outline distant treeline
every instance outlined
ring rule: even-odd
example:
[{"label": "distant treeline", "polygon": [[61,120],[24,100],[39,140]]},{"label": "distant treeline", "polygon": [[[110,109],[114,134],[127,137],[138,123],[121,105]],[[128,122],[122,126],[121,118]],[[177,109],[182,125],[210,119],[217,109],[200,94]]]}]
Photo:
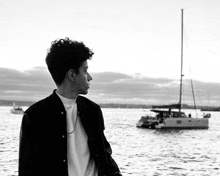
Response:
[{"label": "distant treeline", "polygon": [[[99,105],[103,108],[124,108],[141,109],[147,109],[152,108],[152,105],[136,104],[128,104],[112,103],[109,103],[105,104],[101,104]],[[35,103],[36,102],[30,101],[20,101],[4,100],[0,100],[0,106],[13,106],[13,103],[20,106],[26,106],[28,107]],[[197,109],[200,109],[204,111],[220,111],[220,106],[197,106]],[[184,109],[194,109],[194,106],[183,104],[182,107]]]},{"label": "distant treeline", "polygon": [[[152,105],[148,105],[138,104],[117,104],[112,103],[108,104],[101,104],[99,105],[103,108],[131,108],[136,109],[134,108],[140,109],[140,108],[144,109],[148,109],[152,108]],[[220,111],[220,105],[219,107],[215,106],[197,106],[196,109],[200,109],[204,111]],[[182,109],[195,109],[195,107],[191,105],[182,104]],[[153,105],[154,106],[161,106],[159,105]]]},{"label": "distant treeline", "polygon": [[13,106],[14,102],[16,105],[23,106],[29,106],[35,103],[36,102],[28,101],[18,101],[14,100],[16,101],[8,100],[0,100],[0,106]]}]

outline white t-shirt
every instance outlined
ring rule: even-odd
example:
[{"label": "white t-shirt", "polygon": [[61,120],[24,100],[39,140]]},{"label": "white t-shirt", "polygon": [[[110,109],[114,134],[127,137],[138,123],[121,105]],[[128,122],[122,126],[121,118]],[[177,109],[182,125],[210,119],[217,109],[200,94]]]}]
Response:
[{"label": "white t-shirt", "polygon": [[64,105],[66,111],[67,117],[66,115],[67,123],[67,150],[68,168],[68,172],[69,176],[98,176],[98,173],[94,160],[90,157],[90,153],[87,140],[88,140],[87,134],[86,133],[81,123],[80,119],[77,115],[77,108],[76,99],[68,99],[64,97],[63,97],[57,93]]}]

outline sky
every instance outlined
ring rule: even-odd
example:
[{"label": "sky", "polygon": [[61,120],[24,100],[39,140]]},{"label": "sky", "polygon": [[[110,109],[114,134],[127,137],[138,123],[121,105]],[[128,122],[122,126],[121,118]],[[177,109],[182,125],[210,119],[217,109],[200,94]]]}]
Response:
[{"label": "sky", "polygon": [[[0,97],[6,99],[22,97],[23,93],[27,93],[26,99],[31,99],[31,95],[35,95],[34,100],[40,99],[48,93],[54,85],[46,69],[45,59],[47,50],[54,39],[69,37],[74,40],[81,41],[95,52],[94,56],[89,65],[89,72],[94,73],[93,86],[89,96],[100,102],[105,102],[109,101],[116,102],[151,103],[167,103],[162,101],[166,96],[166,101],[172,102],[175,98],[170,98],[173,88],[179,95],[176,83],[180,77],[181,49],[181,9],[184,9],[183,68],[184,78],[187,86],[189,80],[193,78],[198,91],[197,95],[203,96],[201,104],[220,104],[219,94],[220,74],[220,32],[220,0],[214,0],[92,0],[66,0],[62,1],[54,0],[24,0],[20,1],[10,0],[0,0],[0,69],[1,87]],[[28,94],[34,83],[39,83],[42,91]],[[43,82],[46,75],[51,82],[47,87]],[[102,79],[110,81],[103,84]],[[29,89],[21,86],[30,85]],[[160,87],[160,95],[159,90],[152,86]],[[13,88],[12,84],[19,86]],[[113,97],[106,99],[109,95]],[[112,77],[116,76],[113,82]],[[161,94],[165,95],[163,99]],[[112,93],[109,89],[114,90]]]}]

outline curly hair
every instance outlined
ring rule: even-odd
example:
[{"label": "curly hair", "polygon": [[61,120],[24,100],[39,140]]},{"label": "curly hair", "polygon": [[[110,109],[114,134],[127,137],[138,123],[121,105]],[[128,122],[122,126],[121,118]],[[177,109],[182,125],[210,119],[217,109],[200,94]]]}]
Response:
[{"label": "curly hair", "polygon": [[84,61],[91,58],[93,54],[92,50],[85,46],[83,42],[79,42],[68,39],[70,38],[66,38],[64,39],[59,39],[52,42],[50,49],[48,49],[48,52],[45,60],[49,71],[53,79],[57,85],[60,85],[63,81],[65,77],[65,76],[69,69],[74,69],[77,75],[79,71],[79,69]]}]

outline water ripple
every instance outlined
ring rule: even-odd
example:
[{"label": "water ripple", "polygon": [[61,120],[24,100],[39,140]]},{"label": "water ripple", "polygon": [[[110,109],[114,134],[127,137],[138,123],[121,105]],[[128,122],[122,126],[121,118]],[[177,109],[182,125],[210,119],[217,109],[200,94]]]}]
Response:
[{"label": "water ripple", "polygon": [[[220,112],[214,112],[210,121],[210,128],[207,130],[153,130],[136,128],[135,124],[146,111],[139,109],[103,109],[103,113],[105,118],[105,124],[106,128],[105,133],[112,146],[113,152],[113,156],[119,166],[123,176],[204,176],[219,176],[220,174],[220,121]],[[0,107],[0,160],[0,176],[17,176],[18,160],[18,154],[19,134],[21,119],[21,115],[16,115],[10,114],[10,107]]]}]

